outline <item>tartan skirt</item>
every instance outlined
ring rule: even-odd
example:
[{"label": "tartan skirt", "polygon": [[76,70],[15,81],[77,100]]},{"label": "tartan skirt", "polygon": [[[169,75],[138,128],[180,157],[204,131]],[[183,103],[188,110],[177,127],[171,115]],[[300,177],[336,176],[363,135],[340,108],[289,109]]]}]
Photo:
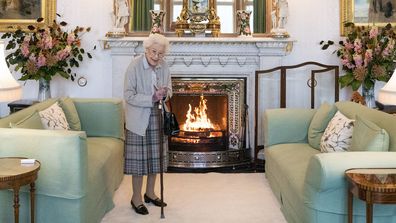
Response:
[{"label": "tartan skirt", "polygon": [[[158,106],[153,106],[149,120],[148,128],[147,128],[145,136],[141,136],[136,134],[126,129],[126,141],[124,151],[125,162],[124,163],[124,173],[128,175],[143,176],[143,175],[154,174],[160,173],[160,145],[159,124],[158,120],[160,113]],[[163,135],[163,170],[165,173],[168,163],[168,137],[165,135]],[[163,134],[163,126],[161,126],[162,132]]]}]

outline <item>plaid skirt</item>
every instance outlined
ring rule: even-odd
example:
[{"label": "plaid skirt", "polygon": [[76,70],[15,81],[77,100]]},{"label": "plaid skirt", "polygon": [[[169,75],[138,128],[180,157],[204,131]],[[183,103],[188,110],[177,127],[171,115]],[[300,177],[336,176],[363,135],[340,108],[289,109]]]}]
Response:
[{"label": "plaid skirt", "polygon": [[[151,174],[155,174],[160,173],[160,146],[159,123],[158,119],[160,114],[160,112],[157,106],[153,106],[149,120],[148,128],[147,128],[145,136],[141,136],[134,133],[126,129],[126,140],[124,152],[125,161],[124,164],[124,173],[130,175],[141,176]],[[165,135],[163,135],[163,170],[165,173],[168,163],[168,137]],[[163,129],[163,126],[160,127]]]}]

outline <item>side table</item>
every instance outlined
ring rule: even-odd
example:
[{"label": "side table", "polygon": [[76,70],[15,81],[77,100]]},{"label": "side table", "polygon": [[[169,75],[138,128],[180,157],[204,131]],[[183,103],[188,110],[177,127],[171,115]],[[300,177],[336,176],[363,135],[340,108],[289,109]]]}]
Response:
[{"label": "side table", "polygon": [[35,194],[35,181],[38,176],[38,172],[40,168],[40,162],[36,160],[34,164],[21,164],[21,159],[26,159],[19,157],[4,157],[0,159],[0,189],[13,189],[14,193],[14,222],[17,223],[19,222],[19,191],[20,187],[25,185],[30,184],[30,197],[31,223],[34,223],[34,212],[35,208],[34,204]]},{"label": "side table", "polygon": [[19,100],[8,103],[8,107],[10,108],[10,113],[13,113],[28,107],[38,102],[39,101],[30,100],[22,99],[24,100]]},{"label": "side table", "polygon": [[382,204],[396,204],[396,168],[369,168],[365,169],[361,168],[357,168],[355,169],[350,169],[345,171],[346,177],[349,183],[348,196],[348,223],[352,223],[353,219],[353,195],[366,202],[366,223],[372,223],[373,213],[373,203]]}]

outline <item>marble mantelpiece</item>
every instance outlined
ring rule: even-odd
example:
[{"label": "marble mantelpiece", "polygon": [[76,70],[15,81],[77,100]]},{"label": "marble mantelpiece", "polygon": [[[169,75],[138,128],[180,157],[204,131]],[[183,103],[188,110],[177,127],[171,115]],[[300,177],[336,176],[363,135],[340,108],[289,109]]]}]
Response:
[{"label": "marble mantelpiece", "polygon": [[[294,39],[281,39],[250,37],[220,38],[169,37],[170,45],[170,51],[165,58],[169,65],[172,77],[187,77],[191,78],[198,77],[241,77],[246,78],[247,98],[247,103],[249,107],[249,114],[254,114],[254,78],[256,70],[267,69],[282,65],[282,58],[287,55],[292,51]],[[123,98],[123,89],[124,75],[128,65],[134,57],[143,53],[144,51],[142,44],[145,37],[126,37],[115,39],[108,38],[101,40],[105,49],[111,50],[112,66],[112,97]],[[250,145],[253,149],[254,123],[254,116],[249,117],[249,132],[252,133],[249,137]]]}]

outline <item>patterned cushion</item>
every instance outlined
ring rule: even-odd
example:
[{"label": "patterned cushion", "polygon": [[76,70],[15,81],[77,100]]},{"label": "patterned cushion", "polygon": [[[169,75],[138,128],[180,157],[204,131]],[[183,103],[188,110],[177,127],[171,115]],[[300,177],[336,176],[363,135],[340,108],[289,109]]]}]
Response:
[{"label": "patterned cushion", "polygon": [[328,125],[321,139],[320,147],[322,152],[343,152],[348,150],[351,144],[352,137],[354,124],[354,120],[349,119],[342,114],[342,113],[338,111],[331,120]]},{"label": "patterned cushion", "polygon": [[42,124],[41,119],[37,111],[35,111],[35,112],[31,114],[23,119],[16,123],[10,123],[10,127],[13,128],[18,128],[37,129],[44,129],[44,128]]},{"label": "patterned cushion", "polygon": [[48,129],[59,130],[66,130],[70,129],[69,125],[67,121],[64,113],[62,109],[59,105],[57,101],[56,103],[44,110],[39,112],[42,124],[43,124],[44,128]]},{"label": "patterned cushion", "polygon": [[352,151],[388,151],[389,147],[389,134],[383,129],[378,126],[374,123],[356,114],[356,120],[353,133],[352,138],[351,146],[349,150]]}]

